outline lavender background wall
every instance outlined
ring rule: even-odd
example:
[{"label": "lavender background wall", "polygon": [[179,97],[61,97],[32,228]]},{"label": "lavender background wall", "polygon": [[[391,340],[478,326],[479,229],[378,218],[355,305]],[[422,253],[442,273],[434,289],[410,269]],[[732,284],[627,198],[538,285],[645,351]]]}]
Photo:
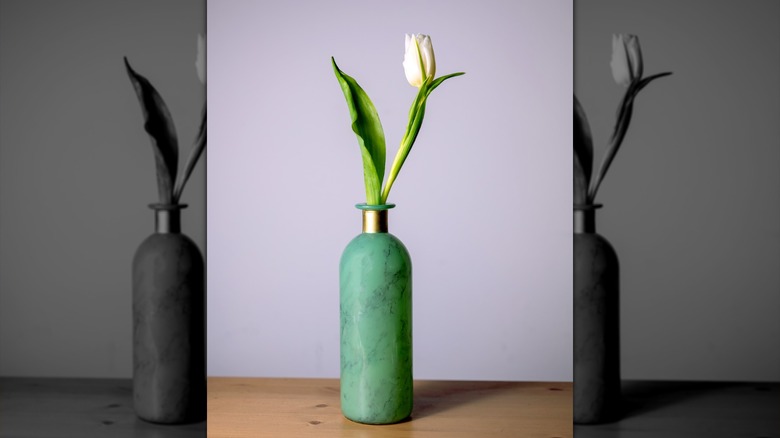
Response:
[{"label": "lavender background wall", "polygon": [[[197,130],[206,89],[197,79],[194,67],[197,33],[205,33],[205,1],[184,0],[160,2],[151,0],[135,1],[80,0],[76,1],[2,0],[0,4],[0,376],[127,377],[132,376],[131,263],[135,249],[154,228],[153,212],[146,206],[157,198],[153,155],[137,99],[127,76],[121,57],[126,55],[138,72],[148,77],[164,97],[174,118],[185,158]],[[200,162],[184,192],[183,202],[191,204],[184,214],[183,230],[205,250],[205,164]]]},{"label": "lavender background wall", "polygon": [[209,294],[208,361],[209,375],[335,377],[339,376],[338,263],[341,251],[360,230],[360,213],[352,205],[365,201],[359,148],[350,127],[346,104],[329,62],[334,55],[342,70],[357,79],[375,103],[386,132],[389,162],[394,155],[416,90],[405,81],[402,65],[405,32],[432,34],[439,75],[462,70],[467,75],[448,81],[431,95],[422,132],[388,199],[398,205],[390,214],[390,231],[406,243],[414,262],[414,333],[415,377],[427,379],[571,380],[571,177],[572,7],[570,1],[430,1],[397,3],[356,1],[208,2],[210,143],[208,199]]},{"label": "lavender background wall", "polygon": [[780,170],[780,3],[773,1],[689,0],[685,1],[591,0],[575,2],[575,91],[588,114],[600,158],[623,89],[613,83],[610,71],[611,35],[617,32],[639,34],[645,61],[645,74],[672,70],[675,75],[655,81],[642,92],[635,103],[633,123],[596,199],[606,206],[598,213],[598,230],[612,242],[621,259],[623,378],[639,379],[780,381],[780,317]]}]

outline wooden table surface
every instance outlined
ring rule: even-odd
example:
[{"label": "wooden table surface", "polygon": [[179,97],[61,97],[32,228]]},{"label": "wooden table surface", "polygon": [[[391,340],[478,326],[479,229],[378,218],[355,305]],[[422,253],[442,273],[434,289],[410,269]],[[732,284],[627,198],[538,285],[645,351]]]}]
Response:
[{"label": "wooden table surface", "polygon": [[660,381],[640,381],[624,380],[622,384],[623,416],[615,422],[597,425],[576,425],[574,430],[576,438],[780,438],[780,383]]},{"label": "wooden table surface", "polygon": [[573,437],[572,412],[572,384],[567,382],[414,381],[414,409],[410,420],[392,425],[364,425],[347,420],[340,412],[339,379],[291,379],[210,377],[208,381],[208,436],[213,438],[270,437],[443,437],[527,437]]},{"label": "wooden table surface", "polygon": [[184,425],[157,425],[140,420],[132,409],[132,379],[108,379],[0,378],[0,438],[122,438],[128,437],[179,438],[206,437],[206,422]]},{"label": "wooden table surface", "polygon": [[[208,437],[316,436],[405,437],[491,437],[571,437],[571,383],[474,382],[416,381],[415,407],[411,421],[389,426],[365,426],[346,420],[339,412],[338,380],[332,379],[269,379],[209,378]],[[732,438],[780,438],[780,383],[676,382],[623,381],[624,416],[618,421],[602,425],[574,426],[573,431],[577,438]],[[187,438],[206,436],[207,423],[173,426],[154,425],[138,419],[132,411],[131,379],[0,378],[0,438],[73,437],[119,437]]]}]

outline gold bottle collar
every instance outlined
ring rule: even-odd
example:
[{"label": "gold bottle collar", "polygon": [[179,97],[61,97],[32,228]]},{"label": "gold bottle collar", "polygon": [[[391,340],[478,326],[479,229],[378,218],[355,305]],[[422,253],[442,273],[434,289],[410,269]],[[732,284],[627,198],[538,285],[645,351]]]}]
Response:
[{"label": "gold bottle collar", "polygon": [[362,214],[363,224],[362,229],[363,233],[388,233],[388,210],[362,210]]}]

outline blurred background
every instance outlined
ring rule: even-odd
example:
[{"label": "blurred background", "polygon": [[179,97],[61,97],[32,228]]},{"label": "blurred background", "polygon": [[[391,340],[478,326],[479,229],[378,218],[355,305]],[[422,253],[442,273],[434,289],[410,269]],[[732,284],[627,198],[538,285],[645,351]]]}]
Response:
[{"label": "blurred background", "polygon": [[[131,265],[135,250],[154,229],[154,213],[147,206],[157,200],[154,158],[150,141],[143,128],[143,115],[121,58],[126,55],[135,70],[149,79],[166,101],[178,130],[181,169],[196,136],[206,92],[196,75],[197,34],[205,34],[205,1],[175,0],[165,1],[80,0],[67,2],[52,0],[1,0],[0,5],[0,376],[73,377],[106,377],[129,378],[132,374]],[[186,187],[181,201],[190,205],[183,213],[182,228],[205,252],[205,163],[200,162]]]},{"label": "blurred background", "polygon": [[431,34],[439,75],[465,70],[467,75],[448,80],[429,97],[423,128],[391,192],[390,231],[406,244],[414,264],[414,374],[419,379],[570,381],[572,372],[572,199],[571,188],[572,2],[529,0],[382,2],[346,0],[324,2],[299,0],[286,2],[208,2],[210,141],[208,199],[208,363],[210,376],[339,377],[339,256],[350,240],[361,232],[361,213],[353,205],[366,201],[358,143],[350,127],[348,108],[331,66],[330,57],[365,89],[377,108],[387,138],[388,164],[393,161],[416,90],[406,82],[402,66],[405,33]]},{"label": "blurred background", "polygon": [[636,99],[631,126],[595,200],[605,205],[597,214],[597,231],[613,243],[621,262],[621,302],[622,374],[624,379],[744,381],[779,381],[780,297],[780,112],[780,3],[770,0],[689,0],[685,1],[593,0],[574,2],[574,89],[588,116],[594,138],[595,163],[600,163],[624,89],[613,82],[610,66],[612,33],[638,34],[643,54],[645,76],[670,70],[675,74],[652,82]]}]

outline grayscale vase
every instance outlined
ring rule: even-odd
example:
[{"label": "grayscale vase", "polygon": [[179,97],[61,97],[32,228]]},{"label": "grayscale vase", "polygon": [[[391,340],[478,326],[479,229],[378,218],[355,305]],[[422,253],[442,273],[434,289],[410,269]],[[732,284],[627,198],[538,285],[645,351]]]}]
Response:
[{"label": "grayscale vase", "polygon": [[205,309],[204,262],[196,243],[180,232],[180,210],[187,206],[178,204],[152,204],[155,214],[155,232],[143,241],[135,253],[132,269],[133,312],[133,396],[135,413],[142,419],[153,423],[172,424],[205,421],[206,411],[205,332]]},{"label": "grayscale vase", "polygon": [[574,276],[574,422],[578,424],[594,424],[615,420],[619,416],[620,398],[619,276],[619,263],[617,255],[610,243],[602,236],[596,233],[595,210],[602,206],[589,204],[574,206]]}]

